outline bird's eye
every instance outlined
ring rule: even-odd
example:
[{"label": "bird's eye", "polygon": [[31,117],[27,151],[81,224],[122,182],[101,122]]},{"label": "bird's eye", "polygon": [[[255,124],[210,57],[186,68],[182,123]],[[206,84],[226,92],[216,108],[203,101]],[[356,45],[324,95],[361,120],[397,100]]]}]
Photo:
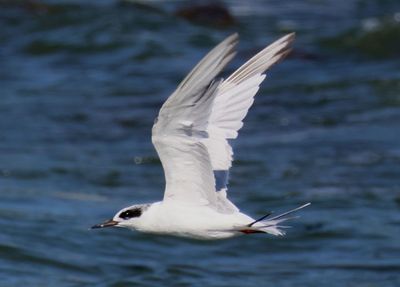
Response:
[{"label": "bird's eye", "polygon": [[134,217],[140,217],[142,213],[141,209],[140,208],[137,208],[133,209],[127,210],[123,212],[118,216],[121,218],[126,220]]}]

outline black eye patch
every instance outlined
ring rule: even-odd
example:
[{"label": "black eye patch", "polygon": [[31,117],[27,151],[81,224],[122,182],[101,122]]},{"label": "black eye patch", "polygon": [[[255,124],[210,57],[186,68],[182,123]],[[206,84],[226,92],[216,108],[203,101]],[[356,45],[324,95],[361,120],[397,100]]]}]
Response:
[{"label": "black eye patch", "polygon": [[119,215],[120,218],[125,219],[129,219],[135,217],[140,217],[142,213],[141,209],[137,208],[133,209],[127,210],[123,212]]}]

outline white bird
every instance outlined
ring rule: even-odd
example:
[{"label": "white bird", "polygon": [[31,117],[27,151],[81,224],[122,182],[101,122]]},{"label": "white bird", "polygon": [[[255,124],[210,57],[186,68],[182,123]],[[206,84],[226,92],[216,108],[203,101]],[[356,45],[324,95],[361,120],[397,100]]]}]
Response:
[{"label": "white bird", "polygon": [[282,222],[292,218],[288,215],[309,205],[309,203],[279,215],[268,218],[270,213],[258,219],[254,219],[240,211],[227,197],[228,173],[232,163],[233,151],[228,141],[237,138],[239,129],[243,126],[243,120],[253,102],[260,85],[266,76],[265,71],[287,55],[290,51],[289,46],[294,38],[294,32],[279,39],[258,53],[226,79],[215,79],[235,54],[234,48],[238,42],[238,34],[231,35],[213,49],[198,63],[161,107],[152,129],[152,141],[159,156],[164,170],[166,182],[164,197],[162,201],[149,204],[132,205],[117,212],[113,218],[91,228],[101,228],[113,226],[122,227],[148,233],[179,236],[197,239],[224,239],[244,234],[265,233],[276,235],[284,235]]}]

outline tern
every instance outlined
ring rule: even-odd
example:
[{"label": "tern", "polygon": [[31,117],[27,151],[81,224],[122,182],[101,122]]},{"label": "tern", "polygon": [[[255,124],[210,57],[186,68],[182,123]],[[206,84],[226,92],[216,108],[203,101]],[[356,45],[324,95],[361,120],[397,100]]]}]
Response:
[{"label": "tern", "polygon": [[113,218],[91,228],[122,227],[147,233],[177,236],[203,240],[224,239],[245,234],[264,233],[275,235],[285,235],[282,222],[295,217],[290,214],[309,205],[308,203],[273,217],[270,212],[257,220],[241,212],[227,197],[228,174],[233,160],[233,152],[230,141],[236,138],[260,85],[266,77],[265,71],[286,56],[291,50],[290,46],[296,36],[292,33],[284,36],[265,48],[249,60],[226,79],[216,78],[236,54],[235,47],[238,42],[239,34],[235,33],[224,40],[208,53],[183,80],[162,106],[152,128],[152,142],[159,156],[164,170],[166,183],[163,201],[147,204],[138,204],[127,207],[117,212]]}]

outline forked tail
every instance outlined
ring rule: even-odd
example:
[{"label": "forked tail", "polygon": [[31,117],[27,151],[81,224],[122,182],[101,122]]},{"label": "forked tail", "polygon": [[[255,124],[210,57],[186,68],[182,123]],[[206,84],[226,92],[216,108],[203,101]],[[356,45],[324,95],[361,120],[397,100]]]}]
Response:
[{"label": "forked tail", "polygon": [[310,205],[312,203],[308,203],[296,208],[270,218],[267,218],[273,213],[271,212],[256,220],[247,225],[242,229],[238,230],[241,232],[246,234],[259,233],[266,233],[283,236],[285,233],[284,228],[289,228],[289,226],[281,225],[282,222],[292,219],[298,218],[300,216],[287,216],[293,213]]}]

